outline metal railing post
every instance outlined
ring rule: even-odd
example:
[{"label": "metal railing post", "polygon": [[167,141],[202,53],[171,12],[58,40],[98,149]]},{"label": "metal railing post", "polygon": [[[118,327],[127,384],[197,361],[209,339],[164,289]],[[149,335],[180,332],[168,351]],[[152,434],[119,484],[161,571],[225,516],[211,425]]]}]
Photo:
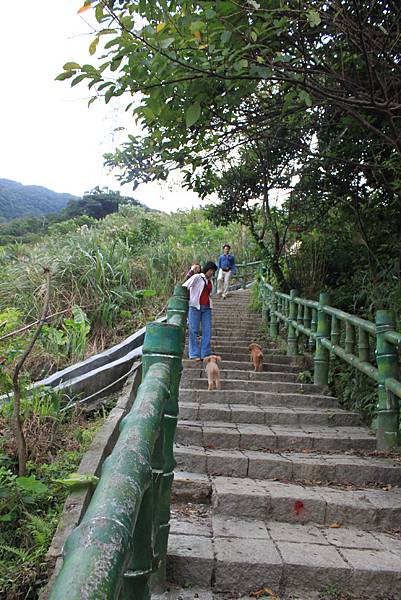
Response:
[{"label": "metal railing post", "polygon": [[329,304],[329,297],[327,293],[320,293],[319,300],[319,304],[317,318],[316,347],[314,358],[314,384],[328,386],[329,359],[330,351],[323,347],[320,341],[323,338],[330,338],[330,329],[328,317],[322,307]]},{"label": "metal railing post", "polygon": [[296,330],[293,324],[294,321],[297,321],[298,312],[296,303],[294,302],[294,298],[298,296],[298,291],[294,289],[290,290],[289,313],[288,315],[289,319],[288,324],[287,347],[287,356],[298,356],[298,343],[297,339]]},{"label": "metal railing post", "polygon": [[271,301],[270,324],[270,336],[274,338],[278,336],[278,325],[277,316],[274,311],[277,311],[277,297],[273,290],[271,293]]},{"label": "metal railing post", "polygon": [[397,351],[394,345],[388,342],[384,337],[385,332],[395,329],[395,316],[393,311],[389,310],[378,310],[376,314],[376,358],[379,375],[378,384],[378,390],[377,421],[378,425],[377,434],[377,445],[379,449],[388,449],[396,447],[399,443],[399,402],[398,398],[385,388],[385,380],[388,378],[398,379],[399,373],[399,369]]}]

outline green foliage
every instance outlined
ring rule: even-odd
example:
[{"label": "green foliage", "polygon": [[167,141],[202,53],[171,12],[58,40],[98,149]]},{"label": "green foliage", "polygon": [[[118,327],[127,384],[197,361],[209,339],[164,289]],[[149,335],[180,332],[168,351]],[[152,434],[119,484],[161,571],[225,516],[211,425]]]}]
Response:
[{"label": "green foliage", "polygon": [[[0,455],[0,588],[9,598],[36,598],[47,577],[46,566],[44,559],[57,526],[59,517],[69,488],[64,482],[75,472],[82,457],[103,419],[98,419],[80,426],[74,424],[76,414],[71,414],[70,419],[59,414],[53,418],[58,425],[58,429],[52,432],[58,436],[58,442],[61,446],[66,443],[67,438],[76,440],[76,450],[60,450],[56,458],[49,462],[49,453],[45,452],[44,462],[28,463],[29,475],[25,477],[19,477],[12,471],[12,466],[3,466],[9,461],[5,455]],[[44,425],[45,416],[39,417]]]},{"label": "green foliage", "polygon": [[0,221],[9,221],[12,219],[30,216],[39,217],[53,212],[57,212],[66,207],[68,201],[75,197],[70,194],[60,194],[43,187],[33,185],[27,186],[11,180],[4,179],[0,179]]},{"label": "green foliage", "polygon": [[63,357],[78,360],[83,358],[85,354],[90,328],[90,323],[84,311],[79,306],[72,306],[72,318],[63,319],[62,328],[58,328],[47,325],[43,327],[41,343],[44,348],[56,358]]},{"label": "green foliage", "polygon": [[[12,307],[18,311],[20,322],[33,321],[41,311],[42,264],[50,265],[52,272],[51,312],[55,313],[68,309],[71,314],[62,315],[44,326],[40,341],[42,360],[60,366],[83,355],[95,339],[109,345],[134,331],[163,307],[175,282],[182,281],[193,260],[218,259],[223,244],[230,240],[238,261],[254,258],[256,251],[245,228],[235,223],[217,227],[207,220],[204,211],[179,212],[171,215],[146,211],[138,207],[122,206],[118,211],[82,230],[74,230],[60,237],[57,232],[44,238],[41,242],[23,247],[7,247],[0,256],[0,308]],[[75,307],[80,307],[87,317],[80,316]]]},{"label": "green foliage", "polygon": [[67,206],[63,211],[62,216],[66,219],[70,219],[84,215],[97,219],[102,219],[107,215],[116,212],[121,204],[128,204],[132,206],[141,206],[146,209],[140,202],[131,198],[121,196],[120,192],[115,192],[106,188],[101,189],[96,187],[80,199],[73,199],[68,202]]},{"label": "green foliage", "polygon": [[367,424],[372,424],[375,414],[377,403],[377,385],[365,375],[352,367],[344,364],[338,360],[331,360],[329,375],[329,385],[340,402],[341,406],[346,409],[355,411],[360,413]]}]

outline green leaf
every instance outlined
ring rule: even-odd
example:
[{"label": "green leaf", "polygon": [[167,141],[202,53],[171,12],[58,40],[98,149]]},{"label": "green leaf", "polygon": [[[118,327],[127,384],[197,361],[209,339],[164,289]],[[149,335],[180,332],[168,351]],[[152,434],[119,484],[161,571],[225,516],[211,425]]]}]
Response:
[{"label": "green leaf", "polygon": [[304,90],[301,90],[298,95],[298,96],[300,100],[305,102],[306,106],[311,107],[313,103],[312,99],[309,93]]},{"label": "green leaf", "polygon": [[319,13],[315,10],[310,9],[307,13],[307,18],[309,23],[311,27],[315,27],[319,25],[321,23],[321,19]]},{"label": "green leaf", "polygon": [[71,83],[71,87],[75,86],[76,85],[81,81],[87,77],[87,75],[85,74],[81,74],[79,75],[73,79]]},{"label": "green leaf", "polygon": [[90,55],[91,55],[95,54],[97,46],[99,42],[99,37],[96,37],[91,43],[89,47],[89,51]]},{"label": "green leaf", "polygon": [[253,41],[256,42],[258,37],[257,33],[255,31],[251,31],[250,36]]},{"label": "green leaf", "polygon": [[96,7],[95,10],[95,14],[96,20],[100,23],[104,15],[102,2],[99,2]]},{"label": "green leaf", "polygon": [[241,59],[234,64],[234,69],[237,71],[241,71],[248,68],[248,61],[245,59]]},{"label": "green leaf", "polygon": [[55,80],[62,81],[72,77],[74,74],[75,76],[76,71],[67,71],[58,75],[55,79]]},{"label": "green leaf", "polygon": [[173,37],[168,37],[170,38],[165,38],[165,39],[160,41],[159,44],[161,48],[166,49],[175,41]]},{"label": "green leaf", "polygon": [[189,128],[196,123],[199,119],[201,115],[201,107],[199,103],[200,102],[196,102],[192,104],[191,104],[186,111],[185,117],[186,121],[186,127]]},{"label": "green leaf", "polygon": [[230,40],[232,33],[231,31],[227,30],[226,30],[222,33],[221,38],[221,43],[224,44],[228,43],[229,39]]},{"label": "green leaf", "polygon": [[80,65],[78,63],[74,62],[68,62],[64,64],[63,68],[65,71],[69,71],[73,70],[80,69]]},{"label": "green leaf", "polygon": [[29,477],[17,477],[15,481],[17,486],[21,489],[25,491],[33,492],[35,494],[41,494],[49,492],[49,488],[44,484],[38,480],[32,475]]},{"label": "green leaf", "polygon": [[72,473],[67,477],[63,479],[58,479],[52,480],[56,483],[59,483],[66,486],[71,487],[83,487],[91,485],[95,485],[99,482],[99,478],[93,475],[87,475],[76,473]]},{"label": "green leaf", "polygon": [[115,86],[114,85],[106,91],[105,96],[105,103],[107,104],[110,100],[114,94],[115,90]]},{"label": "green leaf", "polygon": [[156,295],[156,291],[152,289],[145,289],[141,290],[138,290],[133,293],[134,297],[137,298],[142,298],[153,297]]},{"label": "green leaf", "polygon": [[110,70],[112,71],[116,71],[120,65],[122,61],[122,57],[119,57],[111,61]]}]

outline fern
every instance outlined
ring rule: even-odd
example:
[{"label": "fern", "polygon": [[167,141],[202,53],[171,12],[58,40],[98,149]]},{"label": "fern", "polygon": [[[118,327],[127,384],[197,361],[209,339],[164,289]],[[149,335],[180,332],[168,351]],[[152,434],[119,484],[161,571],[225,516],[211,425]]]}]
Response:
[{"label": "fern", "polygon": [[11,554],[15,556],[20,564],[23,565],[34,561],[36,557],[36,551],[32,551],[32,549],[19,548],[3,544],[0,544],[0,551],[3,551],[5,553]]}]

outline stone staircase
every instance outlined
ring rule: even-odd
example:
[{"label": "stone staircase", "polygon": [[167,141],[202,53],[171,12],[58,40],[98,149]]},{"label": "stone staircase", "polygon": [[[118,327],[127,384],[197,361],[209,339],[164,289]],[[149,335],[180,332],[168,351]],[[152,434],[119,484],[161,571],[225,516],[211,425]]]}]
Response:
[{"label": "stone staircase", "polygon": [[401,599],[401,491],[401,461],[398,455],[384,457],[375,451],[375,437],[361,422],[358,414],[343,410],[324,388],[298,382],[299,367],[291,358],[279,353],[271,343],[264,344],[264,373],[254,373],[249,361],[248,344],[260,338],[261,318],[248,310],[249,292],[240,290],[232,293],[226,300],[215,300],[213,314],[213,350],[222,356],[221,372],[222,390],[209,392],[203,366],[185,359],[180,392],[180,417],[176,437],[177,470],[174,484],[171,529],[168,558],[168,581],[185,587],[194,586],[199,590],[190,597],[209,599],[217,597],[262,596],[278,599],[349,598]]}]

